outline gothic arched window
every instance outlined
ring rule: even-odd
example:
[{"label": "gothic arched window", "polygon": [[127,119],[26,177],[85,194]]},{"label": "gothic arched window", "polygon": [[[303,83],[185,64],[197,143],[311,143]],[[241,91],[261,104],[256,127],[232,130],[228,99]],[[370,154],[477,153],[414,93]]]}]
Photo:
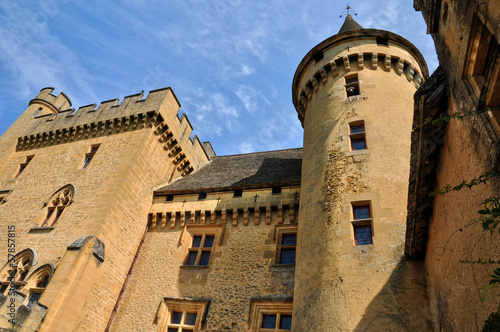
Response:
[{"label": "gothic arched window", "polygon": [[33,272],[24,288],[23,292],[27,295],[27,299],[25,305],[30,308],[34,305],[33,304],[38,302],[46,288],[52,276],[54,268],[49,264],[47,264],[42,266]]},{"label": "gothic arched window", "polygon": [[76,191],[74,185],[67,185],[60,189],[52,196],[48,202],[47,208],[43,211],[45,211],[43,219],[39,227],[47,227],[54,226],[60,218],[64,211],[72,202],[73,197]]},{"label": "gothic arched window", "polygon": [[30,269],[36,262],[36,253],[31,249],[25,249],[17,254],[13,259],[5,264],[0,273],[0,293],[4,295],[9,288],[19,289],[23,285],[27,275]]}]

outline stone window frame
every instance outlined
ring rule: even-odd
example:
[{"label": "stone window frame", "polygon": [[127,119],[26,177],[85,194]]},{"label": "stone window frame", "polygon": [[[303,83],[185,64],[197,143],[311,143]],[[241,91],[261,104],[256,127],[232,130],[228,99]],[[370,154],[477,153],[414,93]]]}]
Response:
[{"label": "stone window frame", "polygon": [[[500,48],[499,43],[495,36],[481,20],[476,14],[474,14],[471,26],[464,66],[463,75],[463,79],[468,83],[466,85],[479,102],[478,107],[488,106],[494,93],[495,84],[499,78],[498,75],[500,64],[500,55],[499,57]],[[485,66],[477,68],[477,64]],[[496,90],[497,94],[500,90]],[[484,40],[489,38],[489,41]]]},{"label": "stone window frame", "polygon": [[37,227],[31,228],[31,230],[44,229],[50,229],[54,228],[55,224],[59,222],[64,215],[70,205],[74,202],[73,200],[76,194],[77,190],[75,186],[70,184],[64,186],[59,189],[52,195],[48,201],[44,203],[44,208],[42,212],[42,215],[39,219]]},{"label": "stone window frame", "polygon": [[[204,299],[180,298],[176,298],[164,297],[158,308],[153,324],[159,325],[158,326],[157,332],[167,332],[171,329],[175,329],[175,331],[190,331],[197,332],[201,330],[206,320],[207,313],[210,300]],[[187,325],[183,324],[187,313],[196,313],[196,320],[194,325]],[[182,319],[181,324],[172,324],[173,312],[178,312],[182,313]]]},{"label": "stone window frame", "polygon": [[283,234],[293,234],[297,235],[298,226],[294,225],[280,225],[275,227],[275,234],[274,236],[276,244],[276,250],[275,261],[274,265],[281,266],[295,266],[296,262],[296,255],[295,258],[295,263],[281,263],[281,255],[282,249],[295,249],[295,256],[296,252],[297,244],[291,245],[283,244]]},{"label": "stone window frame", "polygon": [[[348,123],[349,141],[349,150],[350,152],[367,150],[368,149],[366,137],[366,125],[364,120],[358,120]],[[359,149],[357,148],[355,149],[353,144],[353,140],[357,141],[362,139],[363,140],[364,148]],[[360,127],[358,126],[363,126],[363,130],[358,132],[353,132],[353,127]]]},{"label": "stone window frame", "polygon": [[3,190],[5,191],[0,191],[0,205],[6,203],[7,201],[7,199],[6,199],[8,195],[13,191],[11,190]]},{"label": "stone window frame", "polygon": [[97,152],[101,144],[99,143],[97,144],[92,144],[88,153],[86,153],[83,161],[80,167],[81,171],[82,170],[87,168]]},{"label": "stone window frame", "polygon": [[[181,241],[185,243],[183,252],[181,257],[183,257],[181,267],[208,268],[213,261],[215,251],[217,246],[221,245],[225,228],[223,225],[200,225],[196,224],[194,225],[186,225],[181,236]],[[201,253],[203,252],[210,252],[210,256],[207,265],[200,265]],[[207,236],[213,236],[213,243],[211,247],[201,247]],[[187,264],[190,252],[195,252],[196,250],[197,254],[195,264]],[[200,247],[192,247],[194,238],[201,235],[202,239]]]},{"label": "stone window frame", "polygon": [[[249,332],[253,332],[276,331],[283,332],[290,331],[292,330],[279,329],[280,317],[282,315],[292,316],[293,312],[293,299],[252,299],[250,307],[249,320],[248,322],[250,326]],[[262,328],[263,319],[264,315],[277,315],[276,325],[274,329]]]},{"label": "stone window frame", "polygon": [[[351,209],[351,221],[353,232],[353,240],[355,246],[368,245],[373,245],[374,243],[373,238],[374,240],[373,219],[373,210],[371,201],[367,200],[363,201],[354,201],[350,203]],[[358,244],[357,234],[357,230],[363,228],[367,228],[365,227],[369,227],[370,233],[371,243],[363,244],[364,243]],[[368,205],[369,213],[369,218],[356,218],[356,208],[360,207],[364,207]]]},{"label": "stone window frame", "polygon": [[[490,124],[494,132],[492,137],[496,140],[500,140],[500,45],[495,35],[478,16],[474,13],[472,20],[470,32],[462,77],[465,85],[475,104],[478,110],[489,108],[484,114],[488,123]],[[485,65],[481,68],[477,68],[478,58],[483,60],[480,63]],[[489,42],[484,40],[489,38]],[[480,73],[476,73],[479,69]],[[488,45],[483,44],[488,43]]]},{"label": "stone window frame", "polygon": [[37,262],[37,254],[35,250],[31,248],[23,250],[19,252],[9,261],[4,265],[0,271],[0,293],[4,294],[10,290],[11,286],[14,286],[16,290],[23,287],[26,283],[25,280],[28,274],[31,269]]},{"label": "stone window frame", "polygon": [[[27,307],[31,308],[33,302],[38,302],[38,301],[48,285],[53,275],[54,271],[54,267],[50,263],[41,266],[34,271],[32,273],[28,279],[26,284],[24,287],[24,292],[27,296],[23,304]],[[36,300],[32,299],[37,296]],[[46,279],[46,283],[41,283],[45,281]]]},{"label": "stone window frame", "polygon": [[24,162],[20,164],[18,169],[14,175],[13,178],[18,178],[20,175],[26,168],[30,162],[31,162],[35,155],[29,155],[25,157],[25,161]]},{"label": "stone window frame", "polygon": [[344,84],[346,96],[347,98],[361,95],[360,89],[360,85],[359,76],[356,72],[352,74],[346,75],[344,77],[345,84]]}]

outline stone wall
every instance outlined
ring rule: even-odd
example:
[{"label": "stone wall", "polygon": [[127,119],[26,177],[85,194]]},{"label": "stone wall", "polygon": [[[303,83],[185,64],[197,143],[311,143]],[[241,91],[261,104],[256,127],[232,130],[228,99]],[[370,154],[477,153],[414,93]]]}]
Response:
[{"label": "stone wall", "polygon": [[[155,100],[159,106],[157,117],[147,117],[145,123],[139,123],[136,128],[101,128],[104,130],[89,130],[88,135],[63,137],[44,135],[46,122],[35,125],[41,118],[33,119],[34,103],[20,118],[25,122],[13,124],[12,132],[22,137],[29,137],[26,144],[20,144],[21,140],[10,138],[11,152],[4,155],[0,164],[1,175],[0,190],[10,191],[0,206],[0,220],[4,230],[9,224],[16,227],[16,250],[32,248],[38,253],[38,263],[31,267],[28,277],[34,269],[50,261],[56,268],[56,272],[39,302],[48,306],[46,318],[41,330],[62,330],[87,331],[104,330],[147,224],[147,215],[151,205],[153,190],[169,180],[176,163],[176,154],[169,153],[174,144],[165,142],[161,136],[169,128],[175,128],[175,121],[181,122],[176,116],[178,106],[173,94],[163,94],[164,100]],[[72,242],[85,235],[95,235],[105,244],[105,261],[96,265],[91,275],[78,275],[79,265],[92,264],[92,255],[77,259],[73,268],[58,269],[71,255],[66,249]],[[64,211],[54,227],[41,227],[47,212],[46,206],[50,197],[59,189],[66,184],[73,184],[77,189],[72,202]],[[100,145],[90,164],[84,169],[80,168],[92,145]],[[143,109],[140,102],[127,111],[132,114],[148,114],[150,107]],[[0,239],[0,247],[5,254],[2,265],[7,261],[7,232]],[[71,133],[68,126],[59,121],[58,128],[47,132]],[[34,156],[21,174],[14,179],[20,165],[31,155]],[[192,160],[208,160],[200,145],[197,154]],[[174,138],[176,144],[189,142],[189,136]],[[76,292],[81,285],[87,287],[88,292]],[[78,120],[84,128],[84,116],[82,112]],[[174,174],[174,179],[182,175],[180,171]],[[27,132],[26,124],[35,135]],[[175,115],[173,119],[166,117],[171,113]],[[172,120],[174,125],[167,125]],[[68,280],[77,281],[70,284]]]},{"label": "stone wall", "polygon": [[[294,302],[294,331],[305,331],[312,326],[321,331],[334,330],[338,331],[395,330],[427,329],[431,326],[422,264],[405,261],[403,255],[410,153],[410,135],[412,123],[413,96],[419,84],[413,74],[427,72],[424,64],[402,43],[389,39],[388,45],[378,45],[374,37],[356,37],[353,31],[353,36],[340,34],[318,45],[314,50],[325,55],[319,62],[305,57],[294,77],[299,77],[297,94],[303,89],[307,90],[314,73],[323,69],[328,62],[335,65],[323,80],[319,80],[305,99],[304,140],[300,211]],[[353,218],[353,207],[357,204],[370,205],[370,220],[364,220],[371,228],[373,244],[356,245]],[[364,123],[366,149],[355,150],[351,149],[350,124]],[[358,75],[359,94],[348,97],[346,93],[346,79]]]},{"label": "stone wall", "polygon": [[[298,200],[300,191],[298,187],[284,187],[281,194],[272,194],[270,189],[244,190],[241,198],[235,198],[233,191],[208,193],[206,199],[198,200],[198,195],[175,195],[173,202],[165,202],[165,196],[156,197],[149,218],[158,218],[148,234],[112,328],[112,331],[138,330],[145,331],[157,331],[159,327],[156,322],[157,309],[164,298],[191,298],[208,299],[210,303],[205,323],[202,327],[202,331],[246,331],[250,327],[248,322],[251,299],[257,298],[278,299],[290,299],[293,295],[294,265],[276,265],[276,252],[279,229],[296,228],[298,211]],[[219,234],[208,267],[192,266],[185,265],[187,250],[190,245],[190,233],[209,231]],[[210,211],[203,218],[195,211]],[[165,219],[167,215],[175,215],[174,220]]]}]

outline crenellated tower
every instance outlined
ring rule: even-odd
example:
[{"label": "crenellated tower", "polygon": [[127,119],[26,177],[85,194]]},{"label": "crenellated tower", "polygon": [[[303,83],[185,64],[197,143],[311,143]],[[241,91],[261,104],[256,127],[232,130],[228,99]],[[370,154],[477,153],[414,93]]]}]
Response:
[{"label": "crenellated tower", "polygon": [[[425,327],[425,318],[415,318],[412,312],[424,308],[422,295],[412,299],[413,280],[421,280],[416,267],[406,262],[403,257],[410,157],[410,138],[413,116],[413,95],[428,75],[425,60],[415,46],[397,34],[377,29],[364,29],[349,14],[339,32],[314,47],[301,62],[295,74],[292,87],[293,101],[304,130],[302,178],[295,281],[293,326],[295,331],[308,331],[312,326],[319,331],[388,330],[404,330],[407,326]],[[393,282],[397,277],[399,284]]]},{"label": "crenellated tower", "polygon": [[[126,284],[149,225],[147,215],[150,208],[154,189],[189,174],[209,162],[212,151],[207,151],[196,136],[191,139],[192,127],[186,115],[178,115],[180,105],[172,90],[167,88],[150,91],[145,99],[142,93],[126,96],[120,104],[118,98],[72,110],[70,99],[63,93],[54,96],[52,88],[45,88],[30,102],[28,107],[0,139],[2,158],[0,162],[0,227],[5,230],[10,229],[15,239],[15,255],[11,265],[4,260],[0,268],[0,327],[17,331],[56,331],[83,330],[102,331],[109,328]],[[5,253],[10,242],[5,235],[0,241],[0,247]]]}]

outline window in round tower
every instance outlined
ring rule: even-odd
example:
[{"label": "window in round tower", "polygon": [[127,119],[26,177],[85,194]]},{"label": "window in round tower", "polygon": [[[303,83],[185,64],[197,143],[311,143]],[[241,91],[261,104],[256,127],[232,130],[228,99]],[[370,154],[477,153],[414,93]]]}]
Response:
[{"label": "window in round tower", "polygon": [[351,151],[355,151],[367,149],[366,139],[366,135],[364,121],[358,121],[350,123],[349,124],[349,131],[350,145]]},{"label": "window in round tower", "polygon": [[359,83],[357,74],[353,74],[355,75],[350,75],[345,77],[345,85],[346,93],[347,97],[356,96],[356,95],[360,95]]}]

